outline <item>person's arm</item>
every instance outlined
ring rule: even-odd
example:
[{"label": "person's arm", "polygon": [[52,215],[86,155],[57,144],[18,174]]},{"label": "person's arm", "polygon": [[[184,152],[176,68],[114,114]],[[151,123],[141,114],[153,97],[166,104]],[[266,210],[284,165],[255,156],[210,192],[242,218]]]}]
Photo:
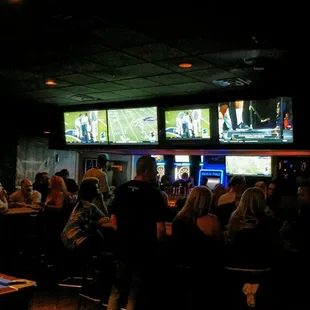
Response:
[{"label": "person's arm", "polygon": [[0,211],[2,212],[6,212],[8,209],[8,203],[6,198],[4,194],[2,193],[4,192],[1,192],[0,197]]},{"label": "person's arm", "polygon": [[39,208],[41,203],[41,198],[42,196],[40,192],[36,191],[35,190],[32,196],[32,200],[30,205],[28,204],[25,206],[32,208]]},{"label": "person's arm", "polygon": [[108,200],[109,199],[111,195],[110,194],[110,190],[108,185],[108,181],[106,173],[102,173],[102,175],[99,181],[100,192],[102,193],[104,200]]}]

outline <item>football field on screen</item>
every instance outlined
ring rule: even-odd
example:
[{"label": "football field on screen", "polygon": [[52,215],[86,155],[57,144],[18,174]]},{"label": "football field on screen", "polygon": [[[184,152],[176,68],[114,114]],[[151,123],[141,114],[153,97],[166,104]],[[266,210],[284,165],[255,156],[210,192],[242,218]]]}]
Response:
[{"label": "football field on screen", "polygon": [[109,141],[113,143],[138,143],[143,141],[158,142],[157,121],[157,112],[156,108],[137,108],[135,109],[131,109],[109,110],[108,113]]},{"label": "football field on screen", "polygon": [[[176,119],[179,114],[179,113],[188,111],[191,116],[191,114],[192,110],[179,110],[175,111],[166,111],[165,114],[165,121],[166,129],[171,128],[176,129],[177,126]],[[201,109],[201,128],[205,128],[210,135],[210,120],[209,109]],[[173,131],[166,130],[166,137],[169,138],[174,138],[176,137]]]},{"label": "football field on screen", "polygon": [[[72,143],[70,142],[75,142],[75,143],[79,142],[79,139],[72,135],[71,133],[74,132],[75,128],[75,123],[76,119],[81,115],[79,114],[84,114],[89,112],[91,111],[80,111],[78,112],[68,112],[64,113],[64,117],[65,131],[66,135],[65,137],[67,142]],[[103,111],[98,111],[98,133],[104,132],[106,137],[107,135],[107,125],[106,116],[106,112],[105,110]],[[67,134],[68,131],[70,134]]]}]

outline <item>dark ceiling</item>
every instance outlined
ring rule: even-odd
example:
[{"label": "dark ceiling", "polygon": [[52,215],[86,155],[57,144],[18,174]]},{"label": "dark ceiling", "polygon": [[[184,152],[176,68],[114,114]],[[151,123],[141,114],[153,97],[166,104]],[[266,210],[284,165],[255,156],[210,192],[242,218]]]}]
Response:
[{"label": "dark ceiling", "polygon": [[[254,32],[242,28],[235,24],[222,30],[213,22],[197,22],[197,18],[185,17],[139,17],[123,18],[124,12],[119,13],[118,18],[110,14],[98,13],[104,11],[91,5],[92,9],[65,7],[54,1],[49,6],[47,1],[41,1],[45,5],[25,1],[9,0],[0,8],[1,30],[1,51],[0,74],[2,94],[33,99],[38,102],[49,103],[62,106],[92,103],[147,99],[157,97],[201,93],[226,88],[245,88],[258,85],[270,87],[274,84],[286,83],[290,76],[291,65],[289,50],[291,41],[290,34],[283,29]],[[180,69],[178,65],[183,62],[194,64],[190,69]],[[45,86],[46,79],[51,79],[57,82],[56,86]]]}]

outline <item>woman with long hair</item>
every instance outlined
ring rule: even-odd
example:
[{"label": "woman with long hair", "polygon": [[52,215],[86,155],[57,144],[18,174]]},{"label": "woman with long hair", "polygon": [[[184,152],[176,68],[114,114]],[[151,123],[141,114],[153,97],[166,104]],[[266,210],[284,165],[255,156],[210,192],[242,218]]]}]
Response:
[{"label": "woman with long hair", "polygon": [[243,265],[241,267],[264,267],[270,264],[278,244],[277,237],[276,226],[271,216],[268,215],[264,193],[259,187],[253,187],[247,189],[243,194],[236,210],[231,216],[228,227],[228,236],[230,241],[233,264]]},{"label": "woman with long hair", "polygon": [[69,196],[67,190],[65,183],[62,177],[58,176],[53,176],[49,181],[49,193],[46,199],[45,203],[48,208],[53,209],[61,209],[68,201]]},{"label": "woman with long hair", "polygon": [[220,223],[218,222],[217,217],[210,213],[210,209],[212,201],[212,193],[210,189],[204,186],[203,186],[193,188],[193,189],[188,197],[184,206],[180,212],[176,216],[172,225],[172,235],[176,243],[183,253],[184,257],[189,263],[194,262],[198,259],[202,258],[201,253],[204,252],[206,244],[209,240],[219,239],[221,235]]}]

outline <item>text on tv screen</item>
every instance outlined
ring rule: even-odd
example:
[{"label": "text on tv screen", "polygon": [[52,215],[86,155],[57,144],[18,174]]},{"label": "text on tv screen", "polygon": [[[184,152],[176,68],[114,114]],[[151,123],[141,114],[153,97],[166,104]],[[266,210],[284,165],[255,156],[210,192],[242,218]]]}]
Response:
[{"label": "text on tv screen", "polygon": [[241,100],[233,102],[220,103],[218,106],[219,132],[219,140],[221,144],[240,143],[258,144],[275,143],[293,143],[293,123],[292,98],[288,97],[280,97],[266,100],[253,100],[245,101]]}]

